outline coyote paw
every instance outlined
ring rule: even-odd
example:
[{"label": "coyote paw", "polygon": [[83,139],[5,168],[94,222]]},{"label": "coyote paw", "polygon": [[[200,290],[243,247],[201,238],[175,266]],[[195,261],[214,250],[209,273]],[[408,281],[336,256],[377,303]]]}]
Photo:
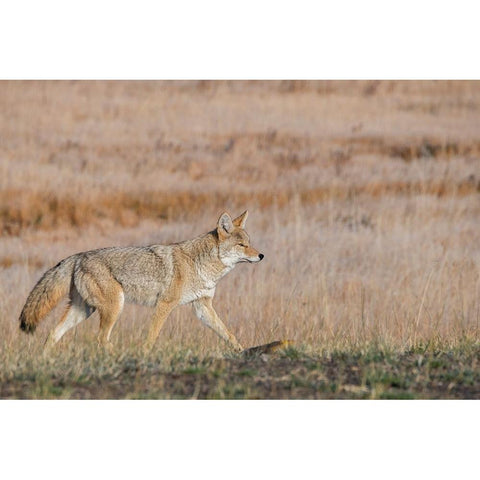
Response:
[{"label": "coyote paw", "polygon": [[106,340],[98,339],[97,340],[99,347],[103,348],[106,352],[111,353],[113,353],[114,349],[114,347],[111,341],[110,340]]}]

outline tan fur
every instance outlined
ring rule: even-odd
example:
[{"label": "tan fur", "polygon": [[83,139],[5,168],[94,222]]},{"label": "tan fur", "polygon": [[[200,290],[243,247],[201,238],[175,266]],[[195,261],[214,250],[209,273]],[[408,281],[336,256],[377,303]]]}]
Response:
[{"label": "tan fur", "polygon": [[236,350],[242,351],[241,345],[225,326],[213,308],[212,300],[218,281],[239,262],[246,261],[252,263],[260,261],[264,256],[249,245],[249,238],[244,229],[248,211],[233,220],[227,213],[221,215],[214,230],[191,240],[169,245],[153,245],[146,247],[114,247],[84,252],[69,257],[45,273],[29,295],[20,317],[21,330],[33,332],[37,324],[58,302],[62,296],[69,292],[70,303],[60,321],[48,337],[47,346],[52,346],[71,328],[87,318],[94,310],[98,310],[100,318],[99,344],[109,345],[111,332],[123,308],[124,302],[137,303],[155,307],[146,345],[152,347],[167,317],[176,306],[192,303],[198,317]]},{"label": "tan fur", "polygon": [[243,350],[242,355],[247,357],[252,356],[270,354],[282,349],[288,348],[295,343],[291,340],[281,340],[279,341],[275,341],[270,343],[249,348]]},{"label": "tan fur", "polygon": [[46,272],[37,283],[29,295],[20,316],[20,328],[28,333],[33,333],[37,325],[43,318],[58,302],[70,289],[71,280],[76,255],[64,260]]}]

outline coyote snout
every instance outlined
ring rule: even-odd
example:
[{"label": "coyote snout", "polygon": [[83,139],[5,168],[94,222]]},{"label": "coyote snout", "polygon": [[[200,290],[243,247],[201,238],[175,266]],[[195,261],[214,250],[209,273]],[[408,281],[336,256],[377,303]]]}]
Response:
[{"label": "coyote snout", "polygon": [[123,308],[124,302],[132,302],[154,307],[153,320],[148,334],[147,346],[153,345],[167,317],[176,306],[191,303],[198,318],[238,351],[242,350],[242,346],[224,325],[213,308],[212,301],[218,281],[240,262],[257,263],[265,257],[250,245],[250,239],[244,228],[248,214],[246,210],[242,215],[232,220],[229,214],[223,213],[212,231],[191,240],[169,245],[154,245],[143,247],[113,247],[78,253],[67,258],[45,273],[30,293],[20,316],[20,326],[23,331],[32,333],[45,315],[68,293],[70,302],[59,323],[48,337],[47,345],[53,345],[70,329],[86,319],[97,309],[100,317],[100,330],[98,339],[101,344],[108,344],[111,332]]},{"label": "coyote snout", "polygon": [[250,258],[250,263],[255,263],[260,261],[264,258],[264,254],[260,253],[259,253],[257,258],[256,258],[252,260]]},{"label": "coyote snout", "polygon": [[258,253],[258,254],[252,257],[247,258],[246,261],[248,261],[250,263],[256,263],[260,261],[264,258],[264,255],[262,253]]}]

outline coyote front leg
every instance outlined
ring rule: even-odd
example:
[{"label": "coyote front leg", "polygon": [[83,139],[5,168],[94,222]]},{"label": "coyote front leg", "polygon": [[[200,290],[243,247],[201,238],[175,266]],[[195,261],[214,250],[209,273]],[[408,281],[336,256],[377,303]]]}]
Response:
[{"label": "coyote front leg", "polygon": [[206,297],[197,300],[193,302],[193,307],[198,318],[207,326],[216,332],[219,336],[230,344],[235,350],[239,352],[243,350],[243,348],[231,332],[230,333],[218,316],[212,305],[212,298]]},{"label": "coyote front leg", "polygon": [[145,344],[145,348],[147,351],[152,348],[159,334],[162,327],[170,313],[174,309],[178,302],[164,302],[162,301],[157,304],[153,318],[153,320],[148,333],[147,340]]}]

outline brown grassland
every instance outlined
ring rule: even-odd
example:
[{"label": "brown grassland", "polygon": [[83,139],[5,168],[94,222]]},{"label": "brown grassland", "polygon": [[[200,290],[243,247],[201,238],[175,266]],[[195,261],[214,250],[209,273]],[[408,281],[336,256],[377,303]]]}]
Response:
[{"label": "brown grassland", "polygon": [[[0,85],[0,398],[480,398],[480,81],[185,81],[163,82],[103,81],[4,81]],[[96,347],[97,315],[70,331],[50,354],[42,356],[43,341],[59,317],[64,301],[45,320],[33,337],[19,331],[18,316],[28,293],[43,272],[71,253],[107,246],[167,243],[187,239],[212,229],[222,210],[237,215],[247,208],[251,211],[247,225],[253,245],[267,256],[259,265],[240,265],[219,283],[214,303],[219,314],[245,347],[285,338],[295,341],[294,345],[271,356],[245,358],[234,356],[214,334],[199,323],[188,306],[175,309],[162,331],[155,350],[145,355],[140,348],[148,330],[150,309],[127,305],[112,334],[114,350],[106,353]]]}]

